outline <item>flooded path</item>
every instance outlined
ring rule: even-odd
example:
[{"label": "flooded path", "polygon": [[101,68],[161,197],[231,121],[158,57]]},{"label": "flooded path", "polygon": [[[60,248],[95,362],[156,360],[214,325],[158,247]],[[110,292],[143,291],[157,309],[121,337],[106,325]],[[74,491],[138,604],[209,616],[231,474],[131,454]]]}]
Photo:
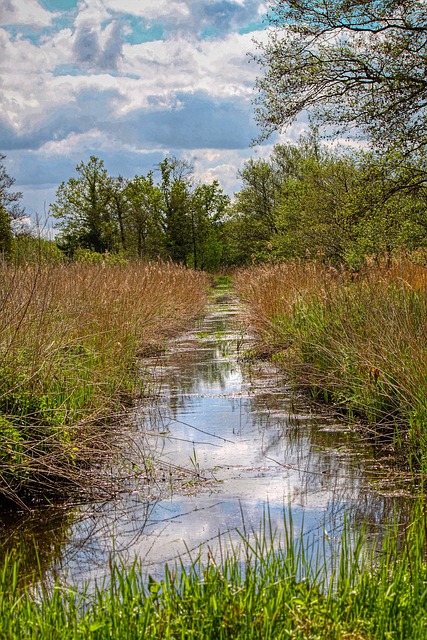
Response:
[{"label": "flooded path", "polygon": [[[239,531],[258,530],[268,509],[271,525],[281,530],[285,510],[291,505],[296,536],[304,523],[304,533],[315,534],[319,545],[325,536],[338,539],[346,511],[354,524],[363,521],[373,525],[389,520],[397,501],[387,494],[387,485],[381,482],[381,491],[377,486],[382,474],[370,446],[361,443],[353,432],[326,414],[313,414],[304,400],[296,401],[284,380],[271,365],[246,358],[252,341],[242,323],[240,310],[231,293],[217,291],[206,316],[193,330],[176,340],[165,355],[145,359],[141,364],[142,375],[148,378],[152,399],[137,406],[132,437],[134,447],[130,455],[139,479],[113,502],[83,506],[76,509],[34,514],[11,528],[4,523],[3,532],[15,545],[34,538],[44,568],[68,582],[78,583],[107,575],[110,555],[129,563],[137,557],[147,572],[156,577],[162,577],[164,565],[181,558],[184,564],[199,553],[219,557],[240,540]],[[150,470],[152,458],[157,472]]]}]

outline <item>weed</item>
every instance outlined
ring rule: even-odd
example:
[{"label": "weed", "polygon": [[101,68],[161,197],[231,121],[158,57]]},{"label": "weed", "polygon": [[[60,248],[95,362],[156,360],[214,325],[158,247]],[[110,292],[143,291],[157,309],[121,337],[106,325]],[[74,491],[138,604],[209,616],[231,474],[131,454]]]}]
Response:
[{"label": "weed", "polygon": [[425,269],[406,260],[397,261],[389,268],[373,266],[358,275],[313,263],[304,264],[294,263],[249,269],[235,275],[236,286],[247,305],[250,322],[260,337],[262,350],[271,354],[277,353],[275,360],[286,370],[293,384],[309,389],[313,396],[364,420],[374,427],[384,446],[395,452],[404,452],[409,466],[427,469],[427,275]]},{"label": "weed", "polygon": [[[201,311],[207,299],[208,277],[172,264],[97,265],[84,263],[71,264],[13,266],[2,263],[0,267],[0,495],[19,502],[60,494],[73,488],[80,491],[94,487],[94,479],[87,471],[93,461],[99,462],[103,455],[117,455],[115,444],[117,429],[112,427],[138,392],[143,394],[145,381],[138,371],[137,354],[159,348],[161,342],[180,331]],[[105,488],[105,481],[100,477],[99,486]]]}]

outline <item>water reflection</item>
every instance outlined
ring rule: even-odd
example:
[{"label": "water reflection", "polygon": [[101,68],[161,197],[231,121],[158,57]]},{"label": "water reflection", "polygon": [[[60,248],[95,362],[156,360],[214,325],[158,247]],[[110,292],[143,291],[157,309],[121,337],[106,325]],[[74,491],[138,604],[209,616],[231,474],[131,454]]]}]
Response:
[{"label": "water reflection", "polygon": [[41,528],[44,532],[30,534],[40,548],[43,539],[52,552],[44,554],[54,573],[71,582],[102,577],[108,573],[108,559],[112,555],[128,563],[137,557],[149,573],[161,577],[165,563],[187,554],[197,554],[201,547],[212,555],[221,555],[240,538],[236,530],[257,530],[268,508],[272,527],[282,528],[284,509],[291,505],[296,536],[303,526],[307,535],[317,531],[316,544],[322,545],[325,534],[329,539],[341,531],[345,512],[349,512],[355,523],[367,520],[374,525],[391,520],[398,501],[371,489],[376,472],[371,447],[358,440],[354,433],[327,414],[313,413],[306,403],[293,397],[284,379],[267,363],[245,361],[244,349],[250,346],[250,337],[242,344],[244,330],[239,324],[239,310],[234,300],[223,297],[214,301],[206,318],[194,330],[173,343],[169,353],[142,361],[142,371],[152,389],[152,400],[142,403],[136,412],[131,455],[135,469],[147,466],[147,448],[164,472],[150,481],[147,474],[140,476],[113,502],[82,506],[66,516],[61,526]]}]

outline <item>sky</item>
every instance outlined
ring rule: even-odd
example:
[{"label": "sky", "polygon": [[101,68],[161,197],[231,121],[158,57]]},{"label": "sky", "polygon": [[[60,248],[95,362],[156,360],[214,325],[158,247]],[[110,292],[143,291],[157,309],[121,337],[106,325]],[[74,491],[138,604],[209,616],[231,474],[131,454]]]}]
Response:
[{"label": "sky", "polygon": [[[110,175],[131,178],[148,172],[167,156],[175,156],[194,164],[196,180],[208,182],[218,179],[223,189],[231,195],[240,188],[237,171],[249,157],[267,157],[277,137],[255,147],[249,146],[259,133],[254,118],[255,79],[261,70],[248,54],[256,52],[254,38],[260,41],[266,38],[266,3],[260,0],[0,0],[0,152],[6,155],[4,163],[10,176],[15,178],[14,190],[21,190],[27,214],[44,219],[60,183],[75,175],[76,165],[94,155],[103,160]],[[286,133],[288,139],[295,140],[304,126],[298,123]]]}]

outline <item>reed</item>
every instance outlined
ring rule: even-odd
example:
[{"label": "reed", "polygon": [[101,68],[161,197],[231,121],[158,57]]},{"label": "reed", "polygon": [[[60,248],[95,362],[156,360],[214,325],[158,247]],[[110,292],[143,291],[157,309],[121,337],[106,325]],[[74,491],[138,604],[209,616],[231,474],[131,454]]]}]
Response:
[{"label": "reed", "polygon": [[271,541],[271,532],[263,528],[256,536],[242,535],[242,545],[220,563],[195,561],[191,566],[166,567],[163,580],[146,579],[142,566],[136,563],[127,569],[118,562],[111,562],[109,580],[99,585],[91,595],[87,588],[79,592],[58,583],[37,588],[30,587],[19,579],[19,565],[10,560],[6,562],[0,574],[0,636],[10,640],[26,638],[97,639],[159,638],[252,639],[372,640],[390,638],[394,640],[425,640],[427,628],[427,566],[424,558],[425,540],[424,514],[421,509],[404,536],[392,529],[379,550],[367,551],[363,533],[356,538],[346,529],[331,563],[330,549],[319,552],[315,562],[307,550],[307,542],[303,532],[295,538],[291,517],[285,517],[281,549]]},{"label": "reed", "polygon": [[427,269],[406,260],[395,261],[391,266],[371,266],[357,275],[312,263],[304,265],[297,263],[267,267],[254,267],[235,276],[236,286],[247,305],[249,320],[259,335],[260,349],[268,352],[286,371],[295,385],[306,388],[318,399],[329,402],[351,416],[361,417],[380,446],[392,451],[397,457],[403,455],[410,467],[424,470],[427,466]]},{"label": "reed", "polygon": [[203,308],[207,298],[208,281],[205,275],[171,264],[135,264],[115,266],[81,264],[13,267],[7,264],[0,264],[0,495],[20,502],[48,495],[58,495],[74,486],[78,491],[87,489],[94,460],[109,450],[114,451],[114,436],[119,418],[135,396],[143,391],[146,381],[138,369],[138,354],[163,348],[165,339],[182,330]]}]

